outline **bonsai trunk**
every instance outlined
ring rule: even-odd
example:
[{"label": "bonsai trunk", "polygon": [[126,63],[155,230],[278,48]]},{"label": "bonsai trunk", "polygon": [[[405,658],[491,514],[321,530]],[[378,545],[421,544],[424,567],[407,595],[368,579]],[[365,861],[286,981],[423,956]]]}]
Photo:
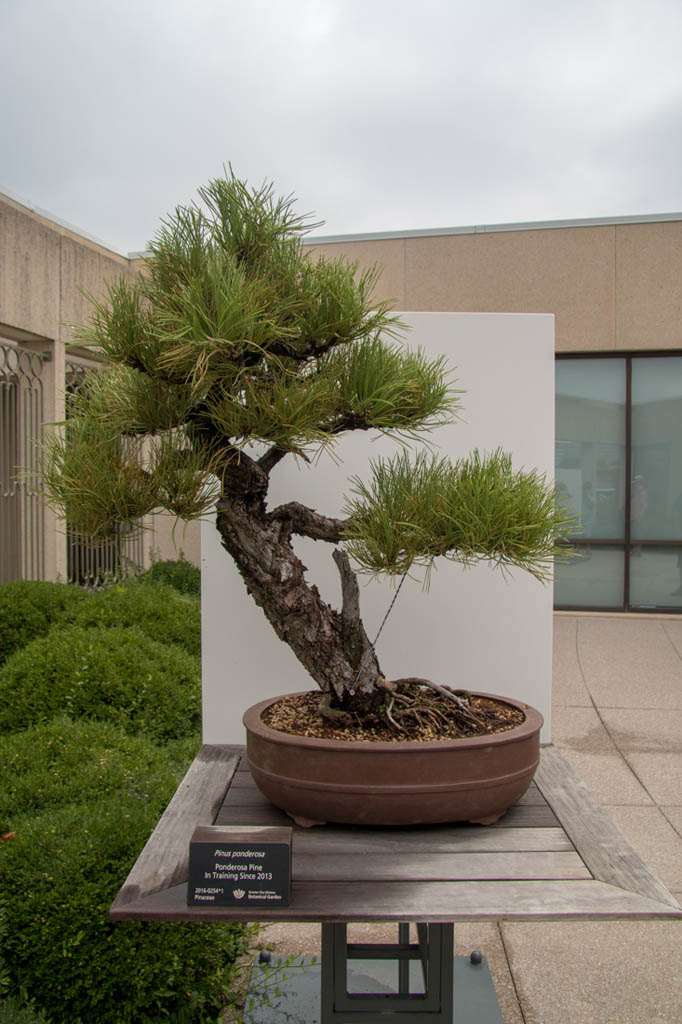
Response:
[{"label": "bonsai trunk", "polygon": [[[328,698],[326,703],[337,708],[376,706],[385,696],[376,684],[383,679],[376,655],[360,620],[358,583],[345,552],[335,548],[333,556],[341,577],[342,604],[340,613],[323,601],[317,588],[307,582],[304,575],[306,568],[293,550],[292,535],[297,534],[336,544],[342,539],[343,522],[322,516],[305,506],[292,502],[267,513],[265,505],[267,474],[259,480],[258,463],[248,459],[237,466],[232,464],[222,497],[218,504],[217,525],[223,547],[232,557],[252,597],[261,608],[279,638],[288,644],[298,659]],[[251,475],[251,485],[243,486]]]}]

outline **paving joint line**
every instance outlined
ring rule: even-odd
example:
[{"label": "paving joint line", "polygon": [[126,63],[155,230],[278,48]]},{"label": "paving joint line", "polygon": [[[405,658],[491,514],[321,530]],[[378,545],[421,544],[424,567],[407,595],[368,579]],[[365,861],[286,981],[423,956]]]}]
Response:
[{"label": "paving joint line", "polygon": [[665,635],[670,645],[677,656],[678,660],[682,661],[682,655],[666,628],[665,620],[661,620],[661,624]]},{"label": "paving joint line", "polygon": [[[655,807],[660,810],[659,805],[653,795],[625,756],[619,745],[615,740],[594,698],[590,687],[587,681],[580,657],[579,640],[579,620],[576,620],[576,631],[575,636],[576,656],[581,675],[585,686],[598,719],[614,747],[624,764],[639,784],[650,799]],[[630,710],[646,710],[641,708],[627,709]]]},{"label": "paving joint line", "polygon": [[518,1005],[523,1024],[527,1024],[527,1018],[523,1006],[520,993],[516,981],[505,939],[503,928],[504,922],[498,920],[497,927],[511,982],[515,998]]}]

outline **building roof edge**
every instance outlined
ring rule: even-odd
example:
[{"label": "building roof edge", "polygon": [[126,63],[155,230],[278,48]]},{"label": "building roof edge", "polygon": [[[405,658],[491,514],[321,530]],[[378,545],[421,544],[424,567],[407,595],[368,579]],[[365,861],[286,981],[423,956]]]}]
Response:
[{"label": "building roof edge", "polygon": [[129,255],[118,250],[111,244],[95,236],[75,225],[38,206],[34,203],[16,194],[5,186],[0,186],[0,198],[5,198],[34,214],[98,246],[124,259],[130,259]]},{"label": "building roof edge", "polygon": [[[517,231],[544,230],[666,222],[682,222],[682,212],[540,221],[398,230],[305,236],[302,241],[307,245],[325,244],[338,242],[369,241],[442,236],[447,235],[498,233]],[[0,195],[60,227],[118,256],[131,260],[142,258],[147,254],[145,250],[124,253],[105,241],[47,211],[1,185]]]},{"label": "building roof edge", "polygon": [[496,233],[535,230],[551,230],[565,228],[596,227],[633,224],[668,222],[682,222],[682,212],[587,218],[465,226],[358,233],[307,236],[304,240],[304,244],[311,245],[341,242],[390,240],[395,239],[429,237],[448,235]]}]

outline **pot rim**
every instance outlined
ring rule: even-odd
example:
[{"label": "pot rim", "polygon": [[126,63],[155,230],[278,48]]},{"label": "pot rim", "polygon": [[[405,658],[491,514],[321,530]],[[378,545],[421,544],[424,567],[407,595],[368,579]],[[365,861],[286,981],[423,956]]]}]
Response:
[{"label": "pot rim", "polygon": [[453,737],[436,740],[404,740],[388,741],[354,740],[314,737],[282,732],[271,727],[262,721],[261,715],[270,706],[287,697],[298,696],[316,691],[307,690],[283,694],[268,698],[248,708],[243,715],[242,722],[247,730],[273,743],[315,749],[364,751],[370,750],[376,753],[405,752],[411,750],[429,751],[442,750],[449,746],[465,749],[516,742],[537,732],[545,722],[542,714],[533,706],[506,696],[479,691],[471,691],[473,696],[489,698],[521,710],[526,717],[523,723],[502,732],[462,738]]}]

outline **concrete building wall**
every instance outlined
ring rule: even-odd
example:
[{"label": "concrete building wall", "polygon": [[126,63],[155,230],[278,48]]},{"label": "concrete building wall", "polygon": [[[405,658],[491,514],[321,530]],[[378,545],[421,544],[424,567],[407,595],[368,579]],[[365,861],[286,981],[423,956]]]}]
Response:
[{"label": "concrete building wall", "polygon": [[385,267],[375,297],[396,299],[396,307],[422,311],[460,311],[553,313],[556,318],[556,352],[620,351],[682,348],[682,215],[678,220],[645,221],[591,225],[462,231],[397,235],[390,237],[351,237],[309,241],[312,252],[356,259],[362,268],[378,262]]},{"label": "concrete building wall", "polygon": [[[134,276],[140,271],[136,262],[23,205],[12,198],[0,194],[0,337],[48,355],[43,374],[44,420],[47,425],[64,419],[64,387],[67,346],[72,339],[71,325],[85,321],[91,309],[86,294],[99,298],[106,294],[106,283],[122,276]],[[173,530],[173,521],[167,516],[150,516],[143,542],[145,564],[152,554],[161,558],[175,558],[181,549],[189,561],[199,564],[199,526],[195,524]],[[63,526],[48,508],[42,513],[45,544],[45,577],[49,579],[67,578],[66,543]]]},{"label": "concrete building wall", "polygon": [[96,296],[102,296],[106,280],[133,273],[128,259],[36,214],[8,197],[0,195],[0,323],[51,340],[69,341],[68,323],[82,321],[88,314],[88,303],[79,291],[83,287]]},{"label": "concrete building wall", "polygon": [[615,261],[616,295],[615,330],[618,349],[623,350],[682,348],[682,220],[671,223],[657,224],[621,225],[616,232]]}]

